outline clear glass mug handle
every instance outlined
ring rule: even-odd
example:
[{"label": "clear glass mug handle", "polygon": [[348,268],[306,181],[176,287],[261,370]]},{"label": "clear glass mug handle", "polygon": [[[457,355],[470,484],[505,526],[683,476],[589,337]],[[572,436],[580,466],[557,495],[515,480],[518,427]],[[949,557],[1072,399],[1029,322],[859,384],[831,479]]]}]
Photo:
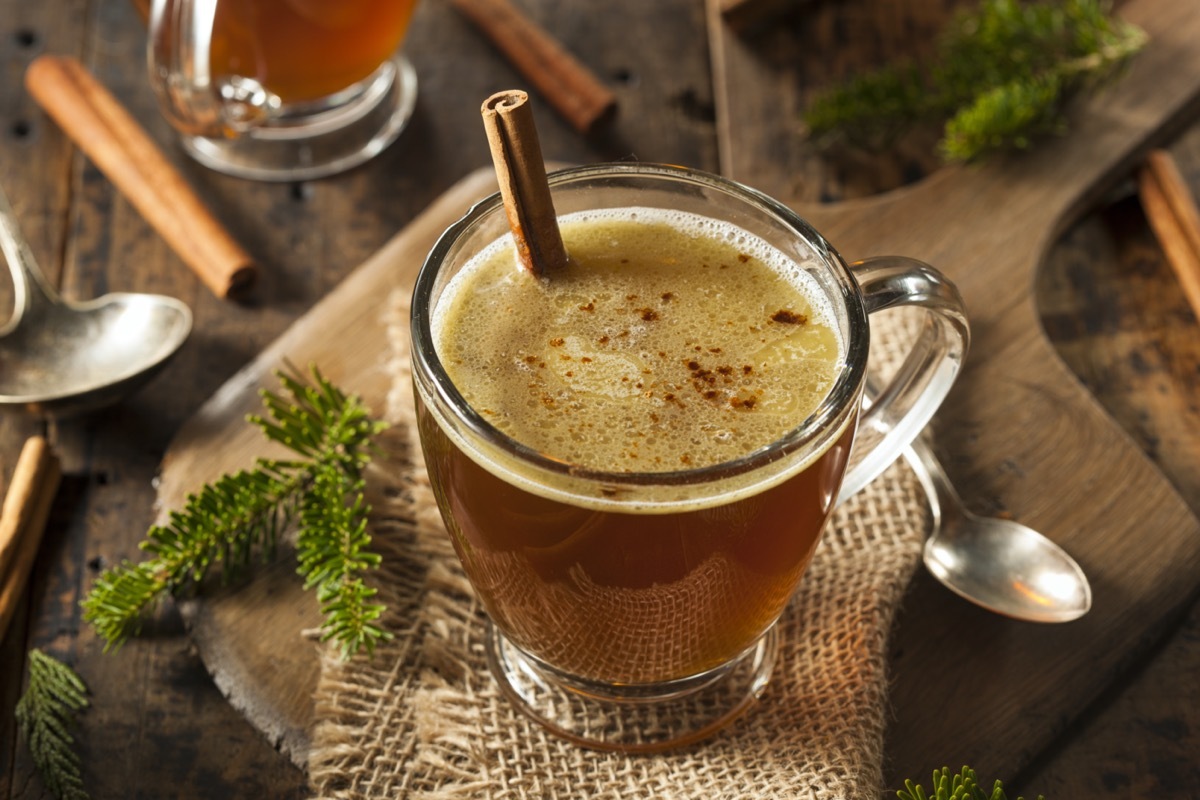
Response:
[{"label": "clear glass mug handle", "polygon": [[895,461],[928,423],[942,403],[958,375],[969,347],[970,333],[964,305],[957,288],[936,270],[917,260],[895,255],[865,259],[850,266],[859,284],[867,314],[902,306],[920,307],[927,312],[920,334],[888,383],[875,392],[861,416],[854,448],[838,500],[839,504],[857,492]]},{"label": "clear glass mug handle", "polygon": [[253,79],[241,76],[222,76],[214,79],[210,67],[211,41],[219,0],[153,0],[150,12],[147,56],[150,79],[164,114],[172,126],[186,134],[198,136],[233,136],[257,126],[276,115],[282,106],[281,99]]}]

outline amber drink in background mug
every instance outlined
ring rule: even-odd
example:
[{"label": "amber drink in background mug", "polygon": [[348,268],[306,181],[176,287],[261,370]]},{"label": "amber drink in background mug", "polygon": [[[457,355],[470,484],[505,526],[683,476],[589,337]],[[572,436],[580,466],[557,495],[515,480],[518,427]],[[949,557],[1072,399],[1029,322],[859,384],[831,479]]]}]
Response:
[{"label": "amber drink in background mug", "polygon": [[185,150],[210,168],[243,177],[268,180],[300,180],[332,174],[365,162],[393,141],[404,127],[415,107],[416,73],[399,52],[417,0],[153,0],[150,17],[149,64],[151,80],[166,118],[180,133]]},{"label": "amber drink in background mug", "polygon": [[[676,167],[640,164],[586,166],[550,175],[552,195],[571,264],[541,279],[518,268],[499,196],[481,202],[442,236],[419,273],[411,306],[413,369],[419,432],[432,486],[460,560],[490,618],[489,659],[501,686],[519,707],[553,731],[590,747],[636,752],[688,743],[714,732],[750,705],[769,681],[777,647],[774,626],[799,582],[834,506],[886,468],[931,417],[953,383],[967,348],[968,327],[958,291],[937,272],[911,259],[884,256],[849,266],[813,228],[775,200],[721,177]],[[924,308],[928,321],[889,386],[863,411],[870,313],[902,304]]]}]

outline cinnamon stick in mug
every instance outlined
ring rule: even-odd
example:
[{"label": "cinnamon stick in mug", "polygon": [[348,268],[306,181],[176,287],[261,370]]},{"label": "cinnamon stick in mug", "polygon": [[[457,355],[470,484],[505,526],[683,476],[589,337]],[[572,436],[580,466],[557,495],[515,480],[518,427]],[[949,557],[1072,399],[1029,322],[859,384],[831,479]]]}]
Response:
[{"label": "cinnamon stick in mug", "polygon": [[495,93],[483,103],[481,110],[506,212],[519,258],[525,268],[539,277],[544,276],[566,264],[567,258],[551,197],[539,141],[527,93],[516,90]]}]

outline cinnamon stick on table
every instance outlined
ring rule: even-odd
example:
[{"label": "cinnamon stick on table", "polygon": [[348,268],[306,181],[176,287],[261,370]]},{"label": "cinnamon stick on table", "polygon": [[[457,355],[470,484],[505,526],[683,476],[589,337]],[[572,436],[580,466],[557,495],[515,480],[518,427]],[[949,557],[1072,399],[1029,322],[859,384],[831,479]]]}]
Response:
[{"label": "cinnamon stick on table", "polygon": [[1180,284],[1196,318],[1200,321],[1200,215],[1195,200],[1170,153],[1164,150],[1154,150],[1147,157],[1137,176],[1138,193],[1148,220]]},{"label": "cinnamon stick on table", "polygon": [[25,586],[35,558],[61,477],[60,463],[43,438],[35,436],[26,441],[15,469],[0,512],[0,642],[3,640]]},{"label": "cinnamon stick on table", "polygon": [[567,258],[551,197],[536,127],[526,93],[518,90],[495,93],[483,103],[481,110],[506,212],[519,258],[525,268],[540,278],[567,264]]},{"label": "cinnamon stick on table", "polygon": [[25,82],[29,93],[107,176],[186,263],[216,295],[223,298],[238,295],[253,283],[257,270],[250,256],[236,243],[137,122],[105,88],[78,61],[70,57],[45,55],[36,58],[26,71]]},{"label": "cinnamon stick on table", "polygon": [[525,16],[506,0],[451,0],[454,6],[484,32],[493,43],[533,85],[549,104],[579,132],[587,134],[611,117],[616,112],[616,97],[590,70],[576,59],[545,31]]}]

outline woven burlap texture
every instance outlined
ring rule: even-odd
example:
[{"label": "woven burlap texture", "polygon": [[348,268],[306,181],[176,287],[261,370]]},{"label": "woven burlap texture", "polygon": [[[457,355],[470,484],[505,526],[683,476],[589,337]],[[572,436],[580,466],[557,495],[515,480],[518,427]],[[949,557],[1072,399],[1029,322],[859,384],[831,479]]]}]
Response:
[{"label": "woven burlap texture", "polygon": [[781,646],[774,677],[760,703],[726,730],[698,746],[651,756],[627,756],[586,750],[552,737],[513,708],[489,674],[484,652],[485,620],[445,533],[422,466],[414,428],[405,316],[399,313],[391,329],[393,388],[386,413],[393,425],[386,455],[371,471],[372,533],[384,564],[371,578],[388,610],[384,622],[395,635],[372,654],[343,661],[331,648],[322,659],[308,771],[314,796],[331,800],[474,798],[483,799],[749,798],[878,799],[882,790],[882,742],[887,715],[887,641],[900,600],[917,566],[930,518],[925,496],[912,471],[899,462],[836,511],[803,581],[780,622]]}]

